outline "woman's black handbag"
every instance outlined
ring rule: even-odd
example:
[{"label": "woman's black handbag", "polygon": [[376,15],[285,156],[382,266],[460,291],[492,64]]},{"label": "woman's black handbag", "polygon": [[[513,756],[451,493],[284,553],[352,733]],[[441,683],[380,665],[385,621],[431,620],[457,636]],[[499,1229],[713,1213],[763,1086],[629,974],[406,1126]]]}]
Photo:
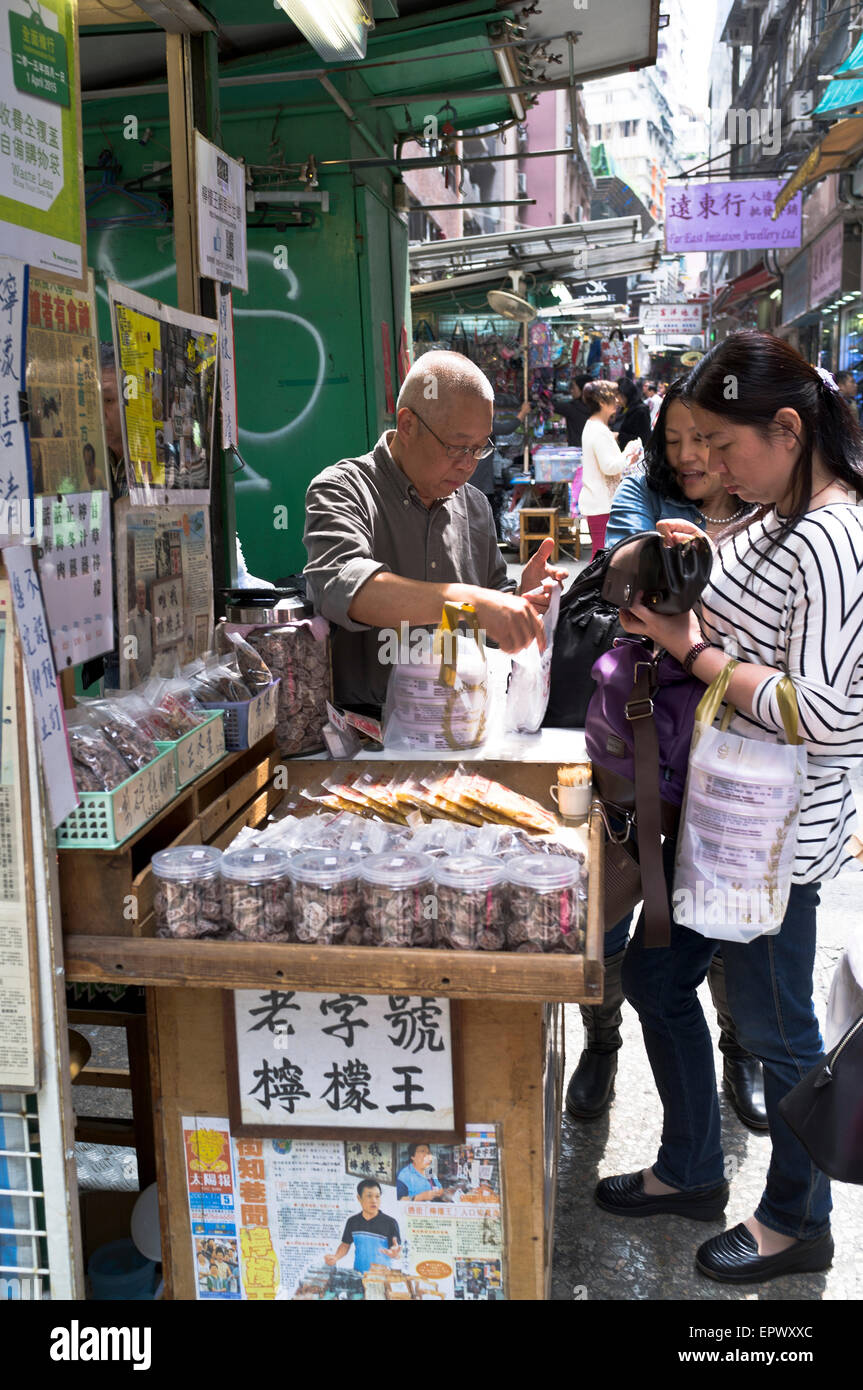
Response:
[{"label": "woman's black handbag", "polygon": [[830,1178],[846,1183],[863,1184],[863,1015],[851,1027],[822,1063],[813,1068],[779,1103],[779,1113],[809,1154],[815,1165]]},{"label": "woman's black handbag", "polygon": [[588,704],[596,686],[590,674],[595,661],[611,648],[616,638],[627,636],[618,619],[619,609],[630,605],[641,591],[644,604],[662,614],[675,614],[688,611],[699,597],[709,577],[714,556],[707,538],[695,538],[690,542],[667,547],[658,531],[638,532],[597,555],[562,596],[550,671],[550,693],[544,724],[549,727],[584,728]]},{"label": "woman's black handbag", "polygon": [[713,562],[713,553],[708,538],[701,536],[667,547],[658,531],[645,531],[626,538],[605,553],[601,598],[619,609],[628,607],[641,591],[644,605],[661,614],[674,615],[689,611],[700,596],[710,576]]}]

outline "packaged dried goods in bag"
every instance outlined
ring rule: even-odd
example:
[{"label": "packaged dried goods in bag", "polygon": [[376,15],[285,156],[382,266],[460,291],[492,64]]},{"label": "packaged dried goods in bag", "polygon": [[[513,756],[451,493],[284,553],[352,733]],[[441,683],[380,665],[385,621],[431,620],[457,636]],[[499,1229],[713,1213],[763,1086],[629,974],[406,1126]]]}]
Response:
[{"label": "packaged dried goods in bag", "polygon": [[[444,752],[479,746],[486,736],[488,696],[488,665],[474,609],[470,604],[448,604],[444,605],[440,626],[431,634],[419,629],[413,636],[406,652],[400,650],[391,670],[383,716],[385,747]],[[458,629],[461,621],[467,622],[471,636],[464,636]]]},{"label": "packaged dried goods in bag", "polygon": [[104,736],[119,753],[131,771],[139,770],[158,757],[158,751],[152,738],[142,731],[127,709],[123,700],[77,698],[76,705],[85,712],[89,722],[100,729]]},{"label": "packaged dried goods in bag", "polygon": [[777,697],[787,741],[783,743],[734,733],[728,727],[734,710],[729,705],[719,728],[713,727],[736,662],[729,662],[707,690],[697,708],[677,846],[672,903],[675,922],[712,939],[746,943],[761,935],[779,933],[787,908],[796,851],[799,811],[807,770],[806,751],[799,738],[797,700],[792,681],[786,675],[778,682]]},{"label": "packaged dried goods in bag", "polygon": [[279,679],[275,736],[278,750],[284,757],[324,749],[323,729],[328,719],[327,703],[332,697],[329,625],[324,618],[316,617],[274,627],[256,628],[247,634],[247,641],[262,658],[274,679]]},{"label": "packaged dried goods in bag", "polygon": [[102,730],[91,723],[85,711],[78,710],[67,712],[67,724],[75,783],[79,792],[112,791],[132,775],[132,770],[121,755],[105,736]]},{"label": "packaged dried goods in bag", "polygon": [[541,653],[536,639],[525,649],[512,657],[512,666],[507,685],[504,718],[506,732],[536,733],[541,727],[549,700],[552,656],[554,637],[560,607],[561,585],[556,582],[551,592],[550,604],[542,617],[546,649]]}]

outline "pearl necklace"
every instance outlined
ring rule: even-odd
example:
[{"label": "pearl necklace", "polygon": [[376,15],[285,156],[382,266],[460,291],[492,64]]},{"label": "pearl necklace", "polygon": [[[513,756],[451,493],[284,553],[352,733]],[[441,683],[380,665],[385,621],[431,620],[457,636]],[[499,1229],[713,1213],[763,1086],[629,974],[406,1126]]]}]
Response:
[{"label": "pearl necklace", "polygon": [[743,504],[729,517],[718,518],[712,517],[702,511],[703,518],[706,523],[716,525],[724,525],[729,524],[743,515],[748,509],[748,504]]}]

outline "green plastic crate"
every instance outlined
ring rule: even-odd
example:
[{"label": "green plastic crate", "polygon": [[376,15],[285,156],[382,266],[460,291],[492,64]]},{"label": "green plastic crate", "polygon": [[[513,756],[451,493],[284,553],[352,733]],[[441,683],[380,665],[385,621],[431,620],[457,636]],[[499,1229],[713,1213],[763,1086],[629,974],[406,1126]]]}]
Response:
[{"label": "green plastic crate", "polygon": [[56,830],[58,848],[83,848],[116,849],[168,805],[177,792],[175,761],[170,751],[164,751],[148,765],[132,775],[111,792],[79,792],[80,806],[69,814]]},{"label": "green plastic crate", "polygon": [[193,730],[174,741],[156,741],[157,748],[173,753],[174,757],[178,789],[183,789],[225,756],[226,750],[223,711],[216,711]]}]

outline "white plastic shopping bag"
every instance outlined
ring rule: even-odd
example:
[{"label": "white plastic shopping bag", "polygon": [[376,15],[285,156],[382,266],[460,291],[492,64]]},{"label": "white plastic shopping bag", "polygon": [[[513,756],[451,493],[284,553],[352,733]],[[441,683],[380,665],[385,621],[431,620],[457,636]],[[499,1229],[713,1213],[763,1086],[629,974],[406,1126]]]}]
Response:
[{"label": "white plastic shopping bag", "polygon": [[[487,657],[473,605],[445,603],[439,627],[432,633],[417,628],[412,632],[410,643],[401,643],[389,679],[383,715],[384,746],[388,749],[403,749],[445,753],[479,746],[486,739],[489,701]],[[464,636],[458,629],[462,621],[469,627],[470,636]]]},{"label": "white plastic shopping bag", "polygon": [[674,921],[709,938],[743,943],[780,930],[789,898],[796,847],[800,803],[806,777],[806,752],[798,737],[798,706],[793,684],[787,675],[780,680],[777,692],[787,743],[745,737],[727,730],[734,709],[729,705],[720,727],[713,726],[736,663],[731,661],[718,675],[697,706],[686,789],[681,815],[672,898]]},{"label": "white plastic shopping bag", "polygon": [[562,587],[556,582],[551,592],[549,605],[542,618],[545,640],[545,649],[541,654],[536,639],[527,648],[513,656],[511,670],[507,686],[505,713],[505,732],[536,733],[541,726],[549,700],[553,644],[559,611]]}]

